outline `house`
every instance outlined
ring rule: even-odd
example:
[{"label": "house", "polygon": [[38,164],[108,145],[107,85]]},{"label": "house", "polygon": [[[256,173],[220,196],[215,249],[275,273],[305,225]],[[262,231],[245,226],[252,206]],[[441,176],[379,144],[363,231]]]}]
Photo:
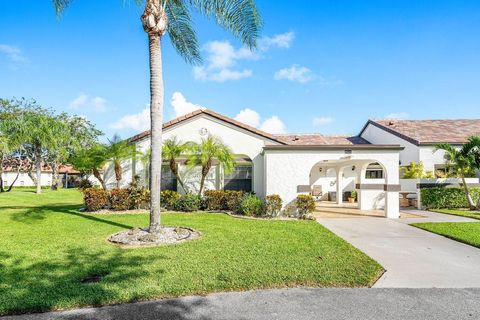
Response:
[{"label": "house", "polygon": [[369,120],[360,132],[359,136],[372,143],[399,144],[405,148],[400,152],[400,166],[408,166],[412,161],[416,163],[423,162],[425,171],[431,171],[439,177],[445,170],[444,150],[435,150],[435,145],[441,143],[448,143],[459,147],[465,143],[470,136],[475,135],[480,135],[480,119],[464,119],[462,120]]},{"label": "house", "polygon": [[[461,145],[471,135],[480,133],[480,120],[369,120],[357,136],[331,136],[319,134],[269,134],[208,109],[200,109],[163,124],[163,139],[176,138],[184,142],[191,141],[200,142],[202,138],[212,135],[220,137],[234,152],[237,165],[234,172],[227,174],[217,164],[212,168],[207,178],[206,189],[242,190],[254,192],[261,197],[271,194],[278,194],[283,199],[286,209],[293,202],[298,194],[308,194],[315,190],[318,201],[333,201],[341,205],[351,191],[356,190],[359,210],[383,209],[386,217],[395,218],[399,217],[399,192],[407,190],[417,194],[419,186],[416,181],[405,181],[400,178],[400,166],[407,165],[412,161],[417,162],[422,161],[427,169],[432,171],[444,168],[443,152],[434,150],[434,143],[445,142]],[[186,164],[186,159],[178,159],[179,171],[190,192],[198,191],[200,176],[200,168],[189,168]],[[140,161],[132,159],[123,162],[124,176],[122,182],[126,186],[134,175],[146,177],[146,169]],[[165,162],[162,171],[162,189],[169,189],[183,192]],[[150,145],[150,132],[145,131],[129,139],[140,152],[146,152]],[[105,170],[105,179],[108,186],[115,186],[115,176],[111,165]]]},{"label": "house", "polygon": [[[36,185],[28,173],[28,172],[16,170],[18,168],[5,165],[2,173],[1,178],[3,181],[3,187],[9,187],[12,183],[14,187],[33,187]],[[80,178],[80,172],[76,170],[70,165],[60,165],[58,171],[59,172],[62,184],[65,187],[74,187]],[[41,175],[41,186],[51,186],[53,179],[52,171],[50,167],[46,164],[42,164]],[[28,168],[31,166],[27,164],[24,164],[23,167]],[[32,173],[35,175],[35,172]]]},{"label": "house", "polygon": [[[220,166],[216,165],[212,168],[206,182],[206,189],[229,189],[251,191],[262,197],[271,194],[279,194],[287,206],[292,203],[298,194],[311,193],[313,186],[322,191],[321,199],[342,203],[347,192],[357,190],[360,209],[365,210],[383,208],[387,217],[395,218],[399,216],[399,155],[403,147],[398,144],[373,144],[360,136],[327,136],[320,134],[296,135],[275,135],[267,133],[207,109],[201,109],[172,120],[163,125],[163,139],[175,137],[183,142],[192,141],[199,142],[203,138],[209,135],[219,136],[234,152],[237,164],[234,173],[225,174]],[[200,168],[189,168],[183,159],[178,160],[179,171],[190,191],[196,192],[200,178]],[[133,159],[123,162],[124,176],[122,182],[126,186],[135,174],[146,178],[146,169],[140,161]],[[162,188],[183,192],[165,162],[162,172]],[[129,139],[140,152],[146,152],[150,144],[150,135],[148,130]],[[111,165],[105,170],[105,179],[108,186],[115,186],[115,176]]]}]

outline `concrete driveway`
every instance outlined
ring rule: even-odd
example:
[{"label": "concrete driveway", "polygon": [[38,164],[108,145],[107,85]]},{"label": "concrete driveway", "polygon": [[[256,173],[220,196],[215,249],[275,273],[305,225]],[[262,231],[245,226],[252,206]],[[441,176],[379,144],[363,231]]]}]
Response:
[{"label": "concrete driveway", "polygon": [[370,256],[377,261],[386,269],[386,273],[378,280],[374,287],[419,288],[459,288],[480,287],[480,249],[407,225],[411,223],[420,222],[480,222],[477,220],[436,213],[417,211],[410,212],[424,217],[416,218],[403,218],[396,220],[372,217],[334,219],[336,218],[319,218],[317,221]]}]

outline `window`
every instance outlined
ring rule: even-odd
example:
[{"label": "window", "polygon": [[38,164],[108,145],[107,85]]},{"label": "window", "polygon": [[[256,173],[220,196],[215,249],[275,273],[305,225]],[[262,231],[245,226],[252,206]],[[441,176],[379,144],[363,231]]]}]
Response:
[{"label": "window", "polygon": [[374,164],[370,164],[367,168],[365,178],[368,179],[383,179],[383,170],[381,166],[377,163],[372,163]]},{"label": "window", "polygon": [[173,173],[168,165],[164,165],[162,166],[161,179],[161,190],[168,190],[177,191],[177,180]]},{"label": "window", "polygon": [[249,192],[252,191],[252,166],[236,166],[233,172],[229,174],[225,174],[224,181],[224,190],[236,190]]}]

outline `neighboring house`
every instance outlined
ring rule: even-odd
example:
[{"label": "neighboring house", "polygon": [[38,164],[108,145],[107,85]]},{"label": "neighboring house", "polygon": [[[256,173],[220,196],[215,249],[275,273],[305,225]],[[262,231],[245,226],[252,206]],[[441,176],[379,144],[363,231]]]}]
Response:
[{"label": "neighboring house", "polygon": [[[278,194],[283,199],[286,210],[299,194],[315,193],[317,200],[328,200],[341,204],[353,189],[358,193],[358,208],[362,210],[384,209],[386,217],[399,218],[399,192],[407,190],[417,197],[420,180],[400,180],[400,166],[407,166],[411,161],[424,163],[426,170],[436,171],[444,169],[444,152],[434,150],[434,143],[445,142],[461,146],[470,135],[480,134],[480,120],[369,120],[358,136],[328,136],[320,134],[270,134],[257,129],[207,109],[201,109],[172,120],[163,125],[163,140],[175,137],[183,142],[191,141],[198,142],[209,135],[218,136],[231,148],[236,158],[237,165],[233,173],[227,174],[217,164],[212,168],[206,182],[206,189],[242,190],[255,193],[262,197],[271,194]],[[179,171],[190,192],[197,192],[200,179],[200,168],[189,168],[186,164],[186,159],[178,159]],[[140,160],[131,159],[122,163],[124,171],[122,185],[126,186],[136,174],[145,181],[148,172]],[[165,162],[162,171],[162,188],[183,192]],[[129,139],[142,152],[146,152],[150,145],[150,132],[145,131]],[[105,181],[110,188],[116,184],[113,169],[110,164],[105,170]],[[454,179],[448,183],[459,183]],[[433,178],[432,184],[439,182]]]},{"label": "neighboring house", "polygon": [[444,150],[438,150],[436,152],[434,145],[440,143],[448,143],[459,147],[466,142],[469,137],[473,135],[480,135],[480,119],[465,119],[461,120],[369,120],[360,132],[359,136],[372,143],[398,144],[404,147],[400,154],[400,166],[407,166],[412,161],[416,163],[423,162],[426,171],[431,171],[438,176],[445,171],[445,167]]},{"label": "neighboring house", "polygon": [[[8,167],[4,167],[3,172],[1,178],[3,182],[4,187],[9,187],[13,182],[15,187],[31,187],[35,186],[34,180],[32,180],[27,172],[19,172],[19,174],[15,168]],[[74,187],[80,177],[80,172],[76,171],[71,165],[59,165],[59,172],[63,187]],[[48,165],[44,164],[42,165],[41,182],[41,186],[51,186],[53,180],[51,168]],[[33,174],[35,175],[35,171]]]}]

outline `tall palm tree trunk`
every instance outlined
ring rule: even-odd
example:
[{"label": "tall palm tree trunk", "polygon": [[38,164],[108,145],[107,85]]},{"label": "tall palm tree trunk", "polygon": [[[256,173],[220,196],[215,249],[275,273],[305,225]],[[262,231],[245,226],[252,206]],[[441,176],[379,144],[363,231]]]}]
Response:
[{"label": "tall palm tree trunk", "polygon": [[34,154],[35,152],[35,158],[36,178],[36,192],[37,194],[41,194],[41,166],[42,164],[41,151],[40,147],[37,147],[36,145],[35,149]]},{"label": "tall palm tree trunk", "polygon": [[465,177],[461,176],[463,177],[461,177],[464,190],[467,200],[470,210],[474,210],[477,209],[477,208],[472,198],[468,187],[466,182]]},{"label": "tall palm tree trunk", "polygon": [[162,133],[164,92],[162,72],[161,37],[158,33],[149,33],[150,72],[150,81],[151,101],[150,105],[151,119],[151,136],[150,185],[151,195],[150,222],[149,231],[152,233],[158,232],[161,228],[160,209],[161,174],[162,160]]}]

